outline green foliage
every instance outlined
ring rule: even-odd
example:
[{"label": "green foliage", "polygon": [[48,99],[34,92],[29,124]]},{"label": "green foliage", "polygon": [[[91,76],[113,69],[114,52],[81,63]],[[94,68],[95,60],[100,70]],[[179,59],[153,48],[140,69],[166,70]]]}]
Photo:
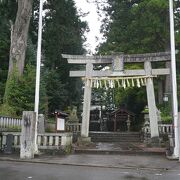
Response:
[{"label": "green foliage", "polygon": [[[69,78],[69,73],[70,67],[65,59],[62,60],[61,53],[82,54],[84,50],[82,45],[85,39],[82,34],[87,30],[87,26],[86,22],[82,22],[78,14],[73,0],[69,0],[55,1],[49,0],[45,2],[44,7],[46,11],[44,22],[43,43],[44,60],[43,62],[45,66],[41,68],[40,104],[40,113],[44,113],[46,114],[54,112],[55,109],[62,109],[69,105],[79,105],[80,101],[81,85],[81,81],[72,79]],[[8,78],[7,84],[6,81],[7,77],[9,56],[10,40],[10,21],[14,22],[16,17],[17,5],[17,1],[14,0],[10,1],[1,1],[0,4],[0,59],[1,64],[0,71],[0,94],[1,114],[4,115],[20,116],[23,110],[34,110],[35,77],[36,51],[38,20],[38,12],[39,0],[33,0],[33,7],[34,13],[32,13],[26,56],[26,68],[22,77],[17,77],[16,72],[13,72],[12,76]],[[7,89],[4,96],[5,82]],[[3,96],[4,98],[4,104],[3,101]]]},{"label": "green foliage", "polygon": [[144,107],[147,103],[146,96],[146,92],[144,88],[142,87],[140,88],[130,88],[122,89],[124,88],[118,89],[120,88],[116,89],[115,94],[115,102],[117,107],[124,105],[125,105],[127,109],[128,109],[136,114],[138,114],[142,111]]},{"label": "green foliage", "polygon": [[[32,65],[27,64],[24,73],[25,74],[21,77],[17,78],[16,73],[12,73],[14,74],[8,80],[8,86],[6,98],[5,103],[2,104],[0,114],[2,115],[6,115],[15,117],[18,116],[22,116],[22,112],[25,111],[33,111],[34,109],[35,89],[35,67]],[[40,97],[41,95],[40,102],[40,113],[45,113],[45,108],[46,104],[45,100],[46,94],[45,86],[42,82],[41,84],[40,91]]]},{"label": "green foliage", "polygon": [[60,76],[58,72],[54,70],[48,72],[46,72],[46,75],[44,75],[46,83],[46,87],[48,99],[48,106],[49,112],[53,113],[55,110],[56,109],[64,109],[64,105],[68,100],[67,91],[65,90],[65,86],[60,80]]},{"label": "green foliage", "polygon": [[0,65],[1,63],[0,70],[0,103],[2,103],[5,89],[5,85],[7,77],[8,69],[9,54],[10,44],[10,20],[13,21],[14,21],[15,16],[17,8],[17,2],[14,0],[10,1],[0,1]]},{"label": "green foliage", "polygon": [[[56,69],[60,69],[63,76],[68,75],[68,72],[69,68],[66,61],[61,57],[61,53],[83,54],[84,50],[82,47],[82,42],[83,44],[84,40],[82,36],[87,27],[86,23],[81,21],[79,16],[77,13],[75,6],[74,1],[70,0],[67,1],[63,0],[62,1],[56,0],[48,0],[45,5],[45,9],[47,9],[48,10],[45,17],[45,23],[46,21],[44,35],[45,39],[44,43],[46,59],[45,60],[45,65],[50,68]],[[68,78],[66,77],[62,77],[62,80],[64,81]]]},{"label": "green foliage", "polygon": [[20,116],[22,115],[22,111],[26,110],[28,111],[33,110],[34,106],[34,101],[35,83],[35,69],[33,66],[29,65],[27,65],[24,74],[24,76],[22,77],[17,78],[15,71],[9,79],[8,78],[7,85],[8,86],[7,91],[5,97],[6,98],[4,102],[6,102],[1,106],[4,107],[9,107],[9,111],[10,109],[11,111],[5,112],[1,112],[2,115],[7,115],[12,116],[17,115],[15,116]]},{"label": "green foliage", "polygon": [[[106,40],[106,41],[101,44],[99,48],[99,54],[112,54],[112,52],[123,52],[127,54],[147,53],[154,52],[166,51],[170,49],[169,24],[169,6],[168,1],[164,0],[134,0],[130,1],[118,0],[107,0],[108,6],[104,6],[103,10],[107,17],[103,20],[103,24],[101,30]],[[147,104],[145,92],[142,88],[139,89],[116,90],[115,100],[117,106],[118,103],[124,103],[128,108],[137,114],[143,109],[143,106]],[[179,1],[174,1],[175,13],[175,19],[176,39],[176,49],[179,50],[180,48],[180,33],[179,29],[180,25],[180,5]],[[177,55],[177,68],[178,100],[180,96],[180,80],[179,76],[180,72],[180,51]],[[166,108],[162,108],[162,115],[164,120],[170,120],[170,111],[166,112]],[[138,65],[129,64],[124,67],[127,69],[136,69],[144,66]],[[157,67],[157,63],[155,63],[152,65]],[[157,90],[157,86],[155,83],[155,90]],[[158,67],[163,66],[161,65],[158,64]]]},{"label": "green foliage", "polygon": [[14,117],[18,117],[16,113],[16,112],[15,108],[10,106],[9,104],[5,103],[4,103],[0,105],[0,115],[5,116],[10,116],[16,118]]},{"label": "green foliage", "polygon": [[18,5],[17,0],[4,0],[0,1],[0,16],[4,17],[3,18],[2,21],[7,20],[7,21],[11,20],[13,22],[15,21],[17,9]]},{"label": "green foliage", "polygon": [[81,21],[76,9],[75,4],[73,0],[61,0],[63,1],[55,0],[47,0],[44,6],[46,10],[44,32],[44,39],[43,43],[45,59],[44,58],[45,71],[46,87],[48,98],[48,104],[49,114],[52,113],[56,109],[63,109],[68,106],[74,105],[78,106],[81,102],[80,103],[81,85],[81,81],[69,77],[69,71],[71,67],[67,62],[67,60],[62,58],[61,53],[74,54],[80,54],[84,53],[83,44],[84,40],[83,33],[87,30],[87,26],[86,22]]},{"label": "green foliage", "polygon": [[21,127],[19,126],[8,126],[10,127],[6,128],[6,132],[21,132]]},{"label": "green foliage", "polygon": [[56,122],[55,117],[50,117],[52,118],[48,118],[47,123],[55,124]]},{"label": "green foliage", "polygon": [[168,123],[166,124],[170,123],[168,124],[172,123],[172,115],[171,110],[172,112],[171,107],[169,102],[165,102],[167,103],[164,103],[164,105],[162,105],[159,107],[160,111],[161,115],[160,113],[161,117],[163,123]]},{"label": "green foliage", "polygon": [[109,0],[108,2],[110,6],[105,9],[107,14],[110,16],[111,22],[110,24],[105,26],[102,30],[104,33],[104,35],[108,40],[100,46],[100,53],[106,53],[110,51],[118,52],[131,53],[138,53],[153,52],[162,51],[166,50],[169,46],[169,22],[168,5],[168,1],[164,0],[137,0],[133,1],[115,0],[111,1]]},{"label": "green foliage", "polygon": [[36,47],[32,42],[31,38],[29,36],[27,43],[26,58],[26,62],[24,63],[29,64],[35,66],[36,66]]}]

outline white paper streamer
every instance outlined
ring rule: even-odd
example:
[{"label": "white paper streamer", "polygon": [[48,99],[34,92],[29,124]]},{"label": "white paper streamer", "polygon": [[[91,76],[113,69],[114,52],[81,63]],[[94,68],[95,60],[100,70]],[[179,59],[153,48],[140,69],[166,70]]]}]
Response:
[{"label": "white paper streamer", "polygon": [[141,78],[141,85],[144,86],[145,85],[144,82],[143,78]]},{"label": "white paper streamer", "polygon": [[126,79],[127,83],[127,87],[130,87],[130,84],[128,79]]},{"label": "white paper streamer", "polygon": [[126,87],[126,82],[123,78],[122,83],[125,90]]},{"label": "white paper streamer", "polygon": [[137,87],[141,87],[140,83],[139,78],[136,79],[137,83]]},{"label": "white paper streamer", "polygon": [[93,79],[93,88],[96,88],[96,81],[97,80]]},{"label": "white paper streamer", "polygon": [[104,84],[106,91],[108,89],[106,80],[104,80]]},{"label": "white paper streamer", "polygon": [[112,80],[109,80],[109,86],[112,90],[113,87],[112,86]]},{"label": "white paper streamer", "polygon": [[88,86],[95,88],[103,88],[103,87],[107,90],[109,88],[113,88],[118,87],[118,88],[122,87],[125,88],[129,87],[133,87],[137,86],[138,87],[145,86],[148,78],[153,78],[153,76],[138,76],[136,77],[119,77],[121,78],[115,77],[110,78],[112,77],[97,78],[99,77],[91,78],[82,78],[82,79],[87,87]]},{"label": "white paper streamer", "polygon": [[122,87],[121,86],[119,80],[116,80],[118,85],[118,88]]},{"label": "white paper streamer", "polygon": [[102,81],[100,79],[99,83],[99,87],[102,88]]},{"label": "white paper streamer", "polygon": [[97,78],[96,83],[97,90],[99,87],[99,80]]},{"label": "white paper streamer", "polygon": [[132,87],[136,86],[135,85],[134,83],[134,79],[130,80],[132,81]]},{"label": "white paper streamer", "polygon": [[93,80],[91,78],[90,80],[90,85],[91,89],[93,85]]},{"label": "white paper streamer", "polygon": [[147,83],[147,78],[144,78],[144,82],[146,86]]}]

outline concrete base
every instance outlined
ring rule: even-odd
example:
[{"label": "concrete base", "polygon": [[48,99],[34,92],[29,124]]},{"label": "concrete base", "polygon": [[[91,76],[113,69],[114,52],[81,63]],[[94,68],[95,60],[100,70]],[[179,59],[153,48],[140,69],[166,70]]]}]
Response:
[{"label": "concrete base", "polygon": [[152,137],[151,139],[151,143],[159,143],[160,141],[159,137],[158,136],[156,137]]},{"label": "concrete base", "polygon": [[171,156],[166,155],[166,158],[170,160],[179,160],[179,158],[173,155]]},{"label": "concrete base", "polygon": [[77,142],[78,146],[80,146],[84,147],[82,146],[87,147],[91,147],[95,145],[93,144],[95,143],[91,142],[91,137],[79,137]]},{"label": "concrete base", "polygon": [[91,137],[79,137],[78,140],[78,142],[82,142],[87,143],[91,142]]},{"label": "concrete base", "polygon": [[160,138],[158,137],[152,137],[152,138],[148,140],[147,145],[147,146],[152,147],[161,147],[161,145]]}]

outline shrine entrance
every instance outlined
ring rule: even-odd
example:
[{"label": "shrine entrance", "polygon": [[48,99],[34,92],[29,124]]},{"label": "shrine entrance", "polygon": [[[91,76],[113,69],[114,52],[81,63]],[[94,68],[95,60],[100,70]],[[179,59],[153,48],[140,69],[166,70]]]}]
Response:
[{"label": "shrine entrance", "polygon": [[132,123],[135,119],[135,114],[132,112],[131,112],[125,108],[120,108],[116,110],[111,113],[109,118],[107,122],[107,129],[108,131],[121,132],[130,132],[131,130],[131,125]]},{"label": "shrine entrance", "polygon": [[[92,56],[74,55],[70,55],[62,54],[63,58],[67,58],[69,64],[74,64],[85,65],[85,70],[79,71],[70,71],[70,77],[81,77],[85,84],[84,93],[83,113],[82,118],[82,122],[81,137],[83,141],[90,141],[89,132],[90,111],[91,101],[91,96],[92,88],[105,88],[105,89],[117,87],[124,87],[122,88],[138,86],[137,87],[145,86],[146,88],[149,111],[150,123],[151,134],[151,138],[159,138],[158,124],[157,111],[155,100],[154,87],[153,82],[153,78],[154,78],[160,75],[170,75],[170,69],[165,67],[158,68],[154,69],[152,67],[152,62],[163,62],[170,61],[170,52],[158,52],[160,53],[155,53],[141,54],[131,55],[117,54],[109,56]],[[139,63],[144,64],[144,69],[130,69],[126,68],[125,64],[132,64],[135,63]],[[110,69],[103,68],[100,70],[95,70],[95,66],[99,66],[106,67],[106,65],[110,67]],[[114,122],[114,126],[118,125]],[[116,127],[113,128],[116,129]]]},{"label": "shrine entrance", "polygon": [[122,107],[110,109],[109,109],[101,104],[100,106],[98,105],[91,105],[90,114],[89,131],[93,131],[98,132],[96,131],[111,132],[127,132],[134,131],[133,127],[132,129],[132,124],[134,124],[136,115],[132,112],[127,109],[128,108]]}]

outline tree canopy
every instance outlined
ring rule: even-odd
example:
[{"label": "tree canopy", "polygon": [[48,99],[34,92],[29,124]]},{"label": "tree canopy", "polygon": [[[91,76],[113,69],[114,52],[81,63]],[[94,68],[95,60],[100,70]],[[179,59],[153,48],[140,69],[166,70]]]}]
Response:
[{"label": "tree canopy", "polygon": [[[43,22],[43,31],[42,64],[41,70],[40,109],[41,113],[51,114],[56,109],[63,109],[71,105],[79,105],[80,102],[81,80],[73,80],[69,78],[69,68],[70,68],[65,59],[62,59],[61,55],[62,53],[81,54],[85,52],[83,48],[83,43],[86,39],[83,35],[87,28],[87,23],[81,21],[73,0],[63,0],[59,1],[47,0],[44,4],[44,10],[45,14]],[[0,83],[2,84],[0,93],[1,103],[1,114],[8,115],[21,115],[23,110],[33,110],[34,102],[35,73],[36,57],[37,30],[38,28],[38,12],[39,0],[33,0],[32,9],[33,7],[29,29],[25,61],[25,68],[23,74],[23,76],[17,79],[15,76],[17,74],[16,70],[14,71],[10,82],[6,83],[6,81],[9,63],[9,52],[11,41],[11,24],[14,24],[18,14],[18,5],[19,1],[14,0],[12,1],[4,1],[0,2],[0,16],[2,21],[0,21],[0,52],[2,52],[0,56],[1,64],[1,69],[0,73],[2,74]],[[3,103],[5,84],[10,87],[6,90],[6,95],[8,92],[8,104]],[[16,61],[19,61],[18,57]],[[25,99],[25,93],[27,96]]]},{"label": "tree canopy", "polygon": [[[104,13],[105,17],[102,22],[101,32],[103,33],[105,41],[99,45],[97,49],[99,54],[112,54],[112,52],[122,52],[126,54],[148,53],[155,52],[168,51],[170,50],[169,13],[169,2],[166,0],[133,0],[129,1],[121,0],[107,0],[105,6],[103,2],[100,6],[100,1],[96,1],[99,8],[99,14]],[[115,102],[118,102],[120,104],[126,103],[127,107],[136,113],[140,111],[146,103],[146,97],[143,89],[135,90],[127,89],[123,94],[122,91],[116,91]],[[179,14],[180,5],[179,1],[175,1],[174,6],[175,23],[176,47],[177,51],[179,49],[180,23]],[[178,83],[179,81],[179,68],[180,57],[178,52],[177,57],[177,63]],[[155,89],[158,94],[158,88],[157,83],[162,82],[162,87],[163,85],[162,79],[158,79],[158,82],[155,81]],[[133,109],[132,103],[134,102],[138,103],[134,107],[140,107],[138,111]],[[169,83],[168,86],[172,86]]]},{"label": "tree canopy", "polygon": [[[169,14],[168,10],[169,6],[168,1],[164,0],[134,0],[130,1],[118,0],[114,0],[112,1],[108,1],[109,6],[104,9],[108,17],[104,19],[105,24],[102,27],[102,31],[107,40],[107,41],[100,46],[100,51],[101,53],[109,51],[121,52],[128,53],[142,53],[151,52],[164,51],[169,49]],[[108,23],[107,18],[110,19]]]},{"label": "tree canopy", "polygon": [[[74,0],[46,0],[44,4],[44,9],[42,51],[41,83],[40,98],[40,109],[41,113],[51,114],[55,109],[59,109],[63,110],[70,106],[74,105],[79,106],[81,102],[82,87],[81,80],[69,77],[69,70],[74,65],[69,65],[66,60],[62,58],[61,53],[74,54],[84,54],[85,52],[83,45],[86,39],[83,34],[89,29],[87,23],[81,20],[81,16],[77,11]],[[105,42],[101,43],[97,49],[99,54],[110,54],[113,52],[124,52],[125,54],[153,52],[169,50],[169,5],[167,0],[106,0],[106,6],[100,6],[101,1],[95,0],[101,8],[98,13],[105,13],[105,17],[102,22],[101,32],[106,40]],[[36,53],[38,21],[38,12],[39,0],[34,0],[32,6],[31,19],[27,19],[29,24],[29,29],[26,25],[26,36],[25,48],[23,52],[24,64],[20,74],[22,77],[15,78],[17,71],[14,71],[10,82],[6,83],[8,72],[9,62],[19,62],[20,56],[12,56],[12,40],[13,33],[18,35],[18,29],[20,37],[15,35],[15,39],[21,38],[22,33],[19,25],[15,26],[18,15],[18,10],[20,1],[11,0],[0,1],[0,60],[1,64],[0,71],[0,92],[1,114],[8,115],[16,115],[20,116],[23,110],[33,110],[34,100]],[[124,93],[115,89],[116,94],[114,101],[117,106],[126,102],[131,111],[140,111],[146,103],[144,96],[144,90],[134,89],[129,89]],[[180,2],[175,0],[175,7],[176,49],[180,50]],[[177,63],[178,83],[180,79],[180,51],[177,55]],[[6,90],[8,103],[2,109],[3,99],[5,92],[5,85],[10,87]],[[138,106],[133,107],[133,101],[137,102]],[[17,29],[11,29],[13,24]],[[21,22],[24,22],[20,14]]]}]

